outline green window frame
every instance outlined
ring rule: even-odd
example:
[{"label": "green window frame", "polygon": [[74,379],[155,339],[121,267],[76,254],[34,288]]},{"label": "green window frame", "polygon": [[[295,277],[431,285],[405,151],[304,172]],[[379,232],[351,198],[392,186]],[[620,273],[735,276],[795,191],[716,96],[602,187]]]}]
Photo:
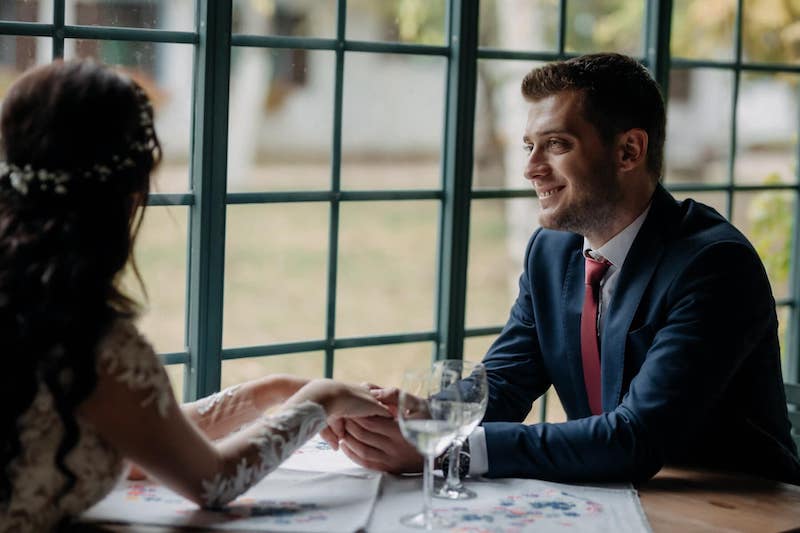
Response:
[{"label": "green window frame", "polygon": [[[191,44],[194,50],[193,111],[190,156],[190,192],[174,194],[152,194],[149,205],[188,207],[189,214],[186,328],[186,350],[160,355],[166,364],[185,364],[184,397],[189,401],[220,389],[222,362],[232,359],[324,351],[324,376],[332,377],[336,351],[347,348],[430,342],[432,358],[462,357],[465,338],[495,336],[503,326],[465,328],[470,209],[472,199],[536,198],[534,191],[503,188],[473,189],[473,144],[478,60],[553,61],[577,55],[567,51],[567,0],[558,1],[557,50],[550,52],[531,52],[479,47],[479,1],[446,0],[445,45],[437,46],[346,39],[347,0],[336,1],[337,20],[335,38],[317,38],[232,34],[232,1],[196,0],[196,24],[194,32],[109,27],[65,25],[65,0],[53,0],[53,21],[46,23],[0,21],[0,35],[51,37],[53,58],[63,57],[65,38]],[[232,47],[254,47],[270,49],[326,50],[335,52],[335,69],[330,184],[326,190],[271,192],[228,192],[226,187],[230,69]],[[294,202],[315,202],[329,204],[329,223],[325,338],[225,349],[222,342],[226,207],[234,204],[281,204]],[[344,65],[350,52],[402,54],[443,57],[447,62],[441,182],[439,188],[411,190],[342,190],[340,183]],[[385,201],[432,200],[439,202],[437,277],[434,330],[398,334],[336,337],[336,321],[339,215],[341,203]],[[645,2],[643,57],[639,57],[666,91],[671,69],[719,69],[734,73],[727,182],[716,184],[665,184],[673,192],[720,192],[726,194],[727,218],[732,216],[735,193],[745,191],[787,191],[794,194],[789,297],[777,300],[777,307],[788,310],[789,322],[785,351],[787,382],[800,379],[800,267],[800,168],[793,184],[741,185],[734,181],[737,130],[736,113],[742,72],[800,73],[800,65],[745,62],[742,58],[742,0],[737,0],[734,59],[730,61],[696,60],[670,57],[672,0],[653,0]],[[544,419],[546,401],[540,405],[540,419]]]}]

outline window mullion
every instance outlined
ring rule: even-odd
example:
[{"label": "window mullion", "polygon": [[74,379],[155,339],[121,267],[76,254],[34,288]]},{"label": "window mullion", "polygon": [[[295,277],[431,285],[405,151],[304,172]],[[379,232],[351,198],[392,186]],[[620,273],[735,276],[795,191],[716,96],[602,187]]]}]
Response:
[{"label": "window mullion", "polygon": [[199,37],[195,55],[194,107],[191,175],[195,202],[190,211],[189,232],[189,254],[187,342],[190,359],[185,378],[185,400],[192,400],[219,390],[221,378],[222,320],[223,311],[227,161],[227,140],[232,7],[230,2],[218,2],[214,0],[199,0],[197,18]]},{"label": "window mullion", "polygon": [[437,358],[462,358],[463,352],[469,231],[470,195],[472,176],[477,64],[478,28],[478,2],[451,0],[450,6],[449,27],[450,54],[448,64],[445,127],[445,147],[442,212],[441,217],[439,259],[439,275],[437,307],[437,331],[439,339],[435,354]]}]

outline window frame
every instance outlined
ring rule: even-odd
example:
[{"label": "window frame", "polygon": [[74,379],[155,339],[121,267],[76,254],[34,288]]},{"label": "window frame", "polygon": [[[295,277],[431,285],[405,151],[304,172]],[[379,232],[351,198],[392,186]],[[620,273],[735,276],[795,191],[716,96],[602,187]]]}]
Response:
[{"label": "window frame", "polygon": [[[430,341],[432,358],[462,358],[465,338],[497,335],[503,326],[465,328],[470,213],[471,199],[535,198],[534,190],[472,188],[473,150],[477,65],[479,60],[552,61],[576,56],[566,50],[567,0],[559,0],[558,50],[547,52],[509,50],[478,46],[479,3],[468,0],[446,0],[445,44],[441,46],[351,40],[346,38],[347,0],[337,0],[336,34],[333,38],[231,34],[232,1],[195,0],[195,32],[131,28],[65,25],[65,0],[53,0],[53,23],[0,21],[0,35],[51,37],[53,57],[63,57],[65,38],[190,44],[194,47],[192,122],[190,154],[190,190],[186,193],[150,195],[149,206],[186,206],[189,210],[185,326],[186,350],[160,354],[165,364],[185,364],[184,400],[192,400],[219,390],[223,360],[320,351],[325,353],[324,375],[331,378],[337,349]],[[326,190],[266,192],[227,192],[228,112],[232,47],[274,48],[335,51],[334,104],[330,185]],[[222,342],[226,209],[228,205],[284,203],[320,202],[329,204],[329,223],[325,338],[255,346],[224,348]],[[348,52],[382,53],[439,56],[447,59],[441,182],[439,188],[411,190],[342,190],[340,184],[344,66]],[[431,200],[439,202],[437,277],[434,329],[400,334],[336,337],[336,320],[339,214],[342,202]],[[800,377],[800,163],[793,183],[770,185],[743,185],[735,183],[737,111],[741,73],[750,71],[800,73],[799,65],[746,62],[742,60],[742,0],[737,0],[734,60],[725,61],[673,58],[670,54],[672,0],[646,1],[643,33],[645,56],[638,59],[649,68],[667,96],[670,70],[674,67],[689,69],[720,69],[734,73],[727,182],[716,184],[664,184],[672,192],[725,192],[727,205],[726,216],[731,219],[736,192],[774,190],[795,192],[789,297],[776,301],[777,307],[789,308],[789,323],[785,380],[797,382]],[[540,420],[545,420],[546,395],[540,405]]]}]

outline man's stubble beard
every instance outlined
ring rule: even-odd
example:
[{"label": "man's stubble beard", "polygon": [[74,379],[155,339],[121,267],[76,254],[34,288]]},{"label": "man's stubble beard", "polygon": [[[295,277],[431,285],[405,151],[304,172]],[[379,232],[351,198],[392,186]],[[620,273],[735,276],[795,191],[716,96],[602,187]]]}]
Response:
[{"label": "man's stubble beard", "polygon": [[613,224],[619,203],[623,196],[621,187],[616,178],[616,170],[613,163],[607,162],[601,165],[602,171],[597,174],[602,177],[593,182],[590,189],[579,198],[577,203],[571,205],[548,223],[547,219],[540,220],[541,225],[546,228],[576,233],[584,236],[609,227]]}]

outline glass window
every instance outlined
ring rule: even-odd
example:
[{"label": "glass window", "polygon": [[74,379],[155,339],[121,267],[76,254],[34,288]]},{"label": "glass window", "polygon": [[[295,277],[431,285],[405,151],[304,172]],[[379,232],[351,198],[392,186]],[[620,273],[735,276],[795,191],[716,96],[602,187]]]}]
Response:
[{"label": "glass window", "polygon": [[436,253],[438,218],[438,203],[431,201],[405,201],[401,202],[349,202],[342,204],[340,218],[336,322],[336,336],[344,337],[432,330],[434,318],[434,298],[436,278]]},{"label": "glass window", "polygon": [[569,0],[567,4],[567,20],[566,49],[571,52],[586,53],[603,51],[621,53],[636,56],[643,56],[643,35],[645,4],[644,0]]},{"label": "glass window", "polygon": [[138,301],[143,303],[143,311],[139,324],[144,333],[159,352],[175,352],[185,350],[185,326],[187,259],[187,231],[188,208],[180,206],[148,206],[136,242],[135,257],[147,293],[146,298],[141,292],[141,287],[129,269],[123,279],[124,288]]},{"label": "glass window", "polygon": [[190,31],[194,31],[195,2],[190,0],[65,0],[65,23],[71,25],[85,25]]},{"label": "glass window", "polygon": [[234,34],[269,35],[273,36],[314,37],[333,38],[336,34],[336,0],[314,0],[308,1],[282,0],[257,1],[253,0],[233,0],[233,13],[232,30]]},{"label": "glass window", "polygon": [[716,0],[712,2],[705,0],[674,0],[671,27],[671,54],[676,57],[698,59],[732,60],[734,56],[736,6],[737,0]]},{"label": "glass window", "polygon": [[227,360],[222,362],[222,369],[221,388],[227,387],[260,377],[276,374],[291,374],[307,378],[323,378],[324,353],[320,352],[303,353]]},{"label": "glass window", "polygon": [[342,189],[387,189],[438,188],[441,180],[440,164],[442,153],[446,59],[438,57],[418,57],[400,54],[348,53],[345,60],[342,138]]},{"label": "glass window", "polygon": [[558,45],[559,17],[559,0],[528,0],[521,2],[517,0],[485,0],[480,3],[479,43],[481,47],[533,51],[557,51]]},{"label": "glass window", "polygon": [[504,324],[518,292],[518,282],[523,266],[525,247],[537,224],[538,202],[533,197],[507,200],[491,199],[473,200],[471,206],[469,255],[467,286],[466,327],[484,327]]},{"label": "glass window", "polygon": [[737,184],[749,185],[797,182],[798,93],[798,76],[785,74],[768,74],[747,72],[742,74],[737,109],[737,143],[735,177]]},{"label": "glass window", "polygon": [[667,126],[665,149],[665,183],[672,185],[687,183],[700,184],[721,183],[728,181],[728,164],[731,156],[730,143],[733,73],[727,70],[713,69],[673,69],[670,74]]},{"label": "glass window", "polygon": [[24,22],[49,22],[52,18],[53,0],[4,0],[0,4],[0,20]]},{"label": "glass window", "polygon": [[446,5],[444,0],[382,0],[377,2],[373,0],[347,0],[347,24],[346,28],[347,38],[352,40],[385,41],[433,45],[443,45],[445,41],[445,17]]},{"label": "glass window", "polygon": [[269,49],[246,47],[235,47],[232,52],[228,147],[228,188],[229,192],[322,189],[329,189],[331,179],[331,141],[334,103],[333,90],[335,66],[335,54],[329,51],[312,51],[297,49]]},{"label": "glass window", "polygon": [[325,326],[327,260],[329,225],[329,205],[325,203],[233,205],[227,207],[223,343],[225,347],[256,345],[324,338]]},{"label": "glass window", "polygon": [[414,343],[336,350],[333,378],[354,383],[370,382],[385,387],[399,387],[402,382],[403,373],[407,370],[424,366],[431,363],[432,344],[427,343]]}]

